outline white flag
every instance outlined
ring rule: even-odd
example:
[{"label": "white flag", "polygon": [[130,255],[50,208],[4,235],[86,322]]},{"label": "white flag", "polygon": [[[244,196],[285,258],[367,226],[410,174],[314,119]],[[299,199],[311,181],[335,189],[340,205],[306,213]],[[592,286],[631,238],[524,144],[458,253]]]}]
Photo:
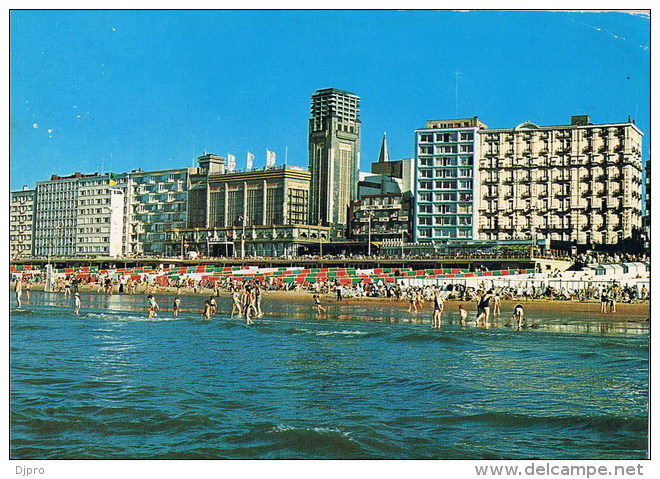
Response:
[{"label": "white flag", "polygon": [[236,160],[234,155],[228,154],[227,158],[228,160],[228,169],[230,172],[234,170],[236,165]]},{"label": "white flag", "polygon": [[254,155],[252,154],[248,151],[247,154],[247,158],[246,169],[248,170],[252,169],[253,159],[254,161]]},{"label": "white flag", "polygon": [[276,156],[275,152],[268,150],[267,151],[267,167],[269,167],[269,168],[274,166],[276,160]]}]

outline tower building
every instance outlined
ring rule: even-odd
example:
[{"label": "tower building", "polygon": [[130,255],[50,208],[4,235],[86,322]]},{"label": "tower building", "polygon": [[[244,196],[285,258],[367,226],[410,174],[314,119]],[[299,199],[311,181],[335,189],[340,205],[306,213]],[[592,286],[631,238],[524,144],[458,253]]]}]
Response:
[{"label": "tower building", "polygon": [[311,98],[311,117],[309,121],[309,169],[311,173],[309,220],[311,225],[331,226],[331,236],[335,238],[344,236],[349,220],[349,210],[351,201],[357,199],[358,172],[360,155],[360,142],[359,97],[349,92],[331,88],[316,91]]}]

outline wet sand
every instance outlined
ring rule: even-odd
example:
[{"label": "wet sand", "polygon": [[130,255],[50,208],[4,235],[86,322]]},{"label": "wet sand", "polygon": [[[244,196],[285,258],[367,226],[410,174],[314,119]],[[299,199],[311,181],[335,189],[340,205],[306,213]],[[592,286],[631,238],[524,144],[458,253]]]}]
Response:
[{"label": "wet sand", "polygon": [[[597,300],[587,301],[576,301],[539,299],[529,300],[502,300],[501,313],[504,316],[511,314],[516,304],[522,304],[527,314],[534,314],[535,312],[569,314],[575,313],[597,315],[601,320],[624,321],[647,321],[650,317],[650,301],[630,303],[617,303],[615,313],[600,313],[600,304]],[[357,305],[366,307],[370,305],[395,309],[409,309],[408,300],[392,301],[387,298],[364,297],[360,298],[347,298],[337,302],[335,293],[320,294],[322,304],[327,307],[334,305]],[[312,296],[316,292],[303,290],[295,291],[273,291],[267,290],[262,293],[265,304],[269,301],[285,302],[293,304],[313,304]],[[195,293],[192,288],[182,288],[177,294],[177,288],[169,287],[151,287],[147,289],[142,285],[136,290],[136,295],[143,295],[147,294],[162,295],[196,296],[201,297],[213,295],[213,290],[204,288],[198,289]],[[445,304],[445,311],[452,311],[457,309],[460,303],[469,311],[475,310],[476,301],[467,301],[447,300]],[[80,294],[108,294],[98,292],[98,287],[84,285],[79,288]],[[432,311],[432,301],[426,301],[422,307],[420,313]],[[43,284],[32,284],[31,289],[37,291],[43,291]],[[230,293],[222,289],[218,297],[225,298],[230,298]],[[114,292],[120,295],[127,294]]]}]

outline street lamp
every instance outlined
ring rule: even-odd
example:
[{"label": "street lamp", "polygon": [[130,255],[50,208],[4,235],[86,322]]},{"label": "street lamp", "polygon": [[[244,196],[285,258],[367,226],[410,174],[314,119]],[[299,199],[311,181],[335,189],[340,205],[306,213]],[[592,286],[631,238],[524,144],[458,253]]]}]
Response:
[{"label": "street lamp", "polygon": [[242,225],[241,248],[241,258],[244,259],[245,255],[245,222],[246,218],[244,215],[240,215],[238,218],[239,221],[241,221]]},{"label": "street lamp", "polygon": [[370,258],[371,254],[371,221],[373,216],[373,212],[369,211],[368,214],[368,255]]}]

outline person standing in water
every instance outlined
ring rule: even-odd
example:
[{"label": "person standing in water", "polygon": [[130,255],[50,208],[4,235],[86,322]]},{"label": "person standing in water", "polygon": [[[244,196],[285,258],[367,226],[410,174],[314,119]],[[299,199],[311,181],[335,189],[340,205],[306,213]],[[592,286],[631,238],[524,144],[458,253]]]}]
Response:
[{"label": "person standing in water", "polygon": [[14,285],[15,296],[17,304],[17,309],[21,309],[21,301],[23,285],[22,284],[22,279],[19,275],[16,280],[15,287]]},{"label": "person standing in water", "polygon": [[211,307],[210,313],[211,317],[215,315],[217,311],[217,303],[215,299],[215,297],[211,296],[209,299],[210,309]]},{"label": "person standing in water", "polygon": [[315,303],[317,314],[321,314],[321,313],[326,311],[326,308],[325,308],[321,305],[320,298],[319,296],[315,294],[313,297]]},{"label": "person standing in water", "polygon": [[500,294],[494,294],[493,297],[493,315],[497,315],[501,314],[501,299],[499,295]]},{"label": "person standing in water", "polygon": [[516,321],[516,328],[517,330],[521,330],[523,326],[524,316],[524,310],[522,305],[520,304],[519,304],[515,306],[513,313],[513,320]]},{"label": "person standing in water", "polygon": [[462,327],[466,326],[467,322],[468,313],[467,311],[461,303],[459,306],[460,323]]},{"label": "person standing in water", "polygon": [[159,307],[155,299],[151,294],[147,297],[149,304],[148,313],[148,317],[151,318],[156,316],[157,315],[156,311],[160,308]]},{"label": "person standing in water", "polygon": [[263,312],[261,306],[262,293],[261,289],[259,285],[255,283],[255,291],[254,289],[255,294],[256,312],[256,316],[259,318],[263,317]]},{"label": "person standing in water", "polygon": [[490,301],[493,297],[492,290],[490,290],[483,295],[480,300],[478,305],[479,313],[477,317],[477,322],[482,320],[487,325],[490,313]]},{"label": "person standing in water", "polygon": [[241,314],[242,309],[241,304],[241,295],[238,289],[234,289],[233,293],[232,294],[232,308],[230,316],[230,319],[233,319],[234,315],[235,311],[236,312],[238,317],[240,317],[242,313]]},{"label": "person standing in water", "polygon": [[432,320],[432,327],[436,329],[440,327],[441,320],[441,316],[444,308],[444,304],[440,292],[436,290],[434,294],[434,308]]},{"label": "person standing in water", "polygon": [[177,297],[175,297],[173,304],[173,314],[176,318],[178,315],[178,314],[180,307],[180,299],[177,295]]},{"label": "person standing in water", "polygon": [[204,320],[210,320],[212,315],[212,307],[211,302],[208,298],[204,303],[204,308],[202,316]]},{"label": "person standing in water", "polygon": [[73,309],[74,314],[78,315],[81,307],[81,302],[80,297],[78,292],[74,293],[74,311]]}]

